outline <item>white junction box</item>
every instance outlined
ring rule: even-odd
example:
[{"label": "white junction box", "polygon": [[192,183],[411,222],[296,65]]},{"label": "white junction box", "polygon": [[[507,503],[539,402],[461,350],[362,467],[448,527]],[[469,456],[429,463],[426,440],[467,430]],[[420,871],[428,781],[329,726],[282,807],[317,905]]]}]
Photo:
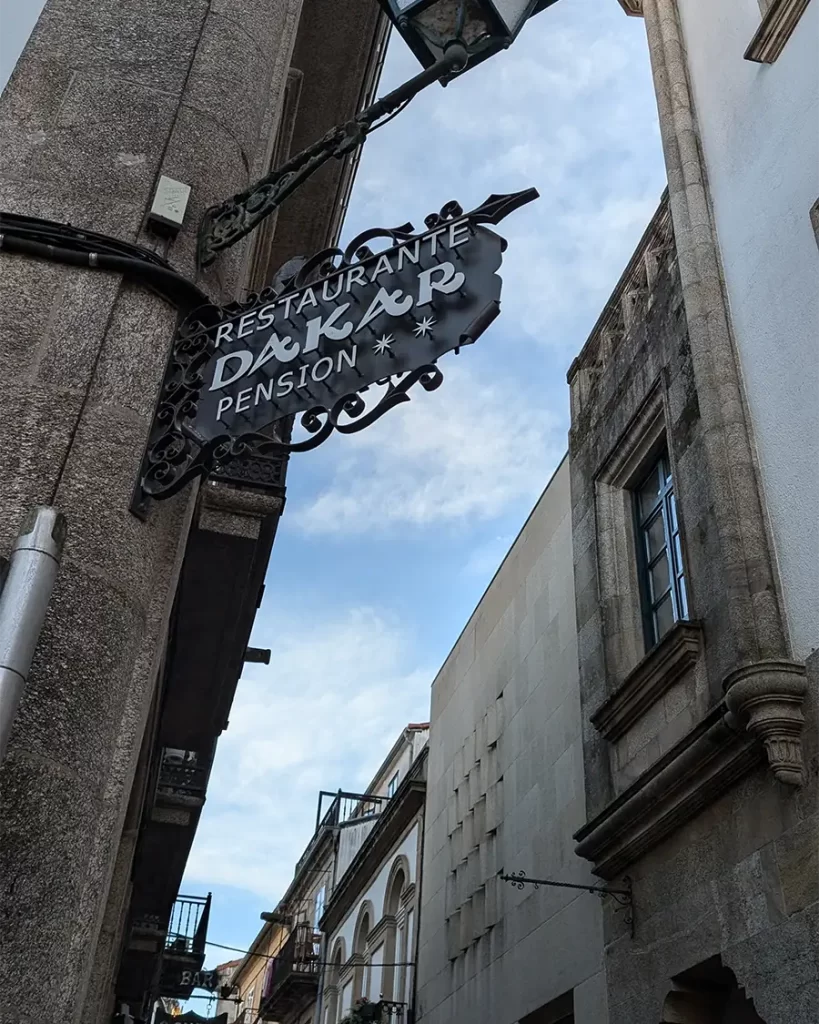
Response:
[{"label": "white junction box", "polygon": [[159,180],[153,203],[148,218],[151,226],[176,233],[182,225],[192,187],[184,183],[162,175]]}]

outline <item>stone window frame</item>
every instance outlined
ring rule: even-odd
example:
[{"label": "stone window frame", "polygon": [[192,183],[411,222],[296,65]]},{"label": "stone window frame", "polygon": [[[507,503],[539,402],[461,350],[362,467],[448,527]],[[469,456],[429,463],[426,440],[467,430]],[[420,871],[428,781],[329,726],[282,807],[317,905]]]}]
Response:
[{"label": "stone window frame", "polygon": [[[667,451],[673,480],[676,476],[673,452],[667,442],[669,417],[665,389],[661,380],[654,385],[645,401],[596,474],[594,479],[599,598],[603,615],[605,657],[609,693],[617,688],[650,651],[646,641],[634,507],[634,489],[643,480],[662,451]],[[690,584],[689,580],[689,615],[690,611]]]},{"label": "stone window frame", "polygon": [[762,17],[759,25],[744,55],[745,59],[756,63],[773,64],[780,55],[811,0],[759,0]]}]

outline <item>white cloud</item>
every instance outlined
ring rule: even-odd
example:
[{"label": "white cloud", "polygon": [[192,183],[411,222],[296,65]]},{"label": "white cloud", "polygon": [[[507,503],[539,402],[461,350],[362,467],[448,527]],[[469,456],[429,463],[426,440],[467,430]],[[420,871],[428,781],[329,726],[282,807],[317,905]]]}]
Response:
[{"label": "white cloud", "polygon": [[403,724],[428,718],[430,686],[435,672],[407,667],[410,641],[400,628],[368,608],[354,608],[327,618],[320,614],[298,619],[268,608],[259,614],[253,642],[275,650],[271,666],[247,666],[255,675],[240,682],[228,729],[219,742],[205,810],[187,869],[187,880],[209,885],[222,884],[243,888],[272,903],[281,896],[292,878],[293,868],[313,832],[318,791],[342,789],[357,791],[365,787],[396,739]]},{"label": "white cloud", "polygon": [[[512,502],[523,499],[534,500],[565,449],[565,437],[558,428],[559,418],[542,405],[536,408],[524,401],[520,384],[479,378],[469,367],[451,357],[444,368],[445,384],[431,395],[417,387],[414,400],[387,413],[382,421],[359,434],[343,438],[333,452],[340,454],[327,484],[293,516],[303,530],[310,533],[362,534],[399,525],[421,526],[432,523],[490,519],[503,513]],[[465,349],[464,360],[472,353]]]},{"label": "white cloud", "polygon": [[[586,334],[609,295],[659,200],[663,176],[655,102],[649,74],[644,28],[638,21],[625,19],[613,0],[576,0],[547,9],[529,23],[513,46],[443,89],[432,87],[415,99],[405,113],[367,144],[356,185],[354,208],[355,227],[415,221],[453,197],[469,208],[493,192],[510,192],[534,185],[541,198],[503,221],[498,230],[510,241],[504,264],[504,324],[557,354],[564,370],[585,341]],[[397,43],[391,48],[387,71],[391,86],[414,72],[413,57]]]}]

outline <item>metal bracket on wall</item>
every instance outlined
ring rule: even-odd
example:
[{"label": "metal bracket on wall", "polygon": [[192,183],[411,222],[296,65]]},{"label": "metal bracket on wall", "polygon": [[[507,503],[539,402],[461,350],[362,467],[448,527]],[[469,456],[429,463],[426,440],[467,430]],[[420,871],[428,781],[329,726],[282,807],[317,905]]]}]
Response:
[{"label": "metal bracket on wall", "polygon": [[631,937],[634,938],[634,921],[632,880],[628,876],[624,877],[624,888],[618,888],[602,885],[590,885],[527,877],[524,871],[514,872],[508,875],[501,870],[498,876],[500,880],[508,882],[519,889],[523,889],[525,885],[533,885],[536,890],[541,886],[573,889],[596,894],[602,899],[607,896],[611,896],[617,906],[617,910],[623,909],[627,910],[626,922],[630,929]]}]

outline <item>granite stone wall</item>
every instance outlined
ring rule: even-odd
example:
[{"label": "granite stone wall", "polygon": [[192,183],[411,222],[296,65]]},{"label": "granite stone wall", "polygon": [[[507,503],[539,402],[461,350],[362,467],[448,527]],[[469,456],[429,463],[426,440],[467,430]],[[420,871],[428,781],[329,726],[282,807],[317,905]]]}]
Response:
[{"label": "granite stone wall", "polygon": [[[195,488],[154,507],[144,523],[127,510],[178,311],[144,288],[119,277],[0,254],[0,356],[4,370],[0,380],[0,545],[7,550],[27,509],[38,503],[55,504],[68,518],[68,539],[63,564],[0,780],[0,1018],[3,1024],[92,1024],[83,1008],[142,736],[167,630],[168,617],[193,507]],[[263,166],[290,57],[301,0],[268,0],[238,5],[222,0],[126,3],[122,0],[49,0],[0,101],[0,209],[65,222],[157,248],[185,275],[195,279],[194,253],[197,222],[204,207],[243,188]],[[145,232],[144,221],[160,173],[186,181],[193,188],[185,226],[173,244]],[[197,282],[214,297],[231,298],[240,284],[246,252],[239,245]]]},{"label": "granite stone wall", "polygon": [[[670,188],[569,376],[572,391],[571,484],[578,640],[588,821],[576,832],[577,850],[606,880],[630,877],[633,887],[633,931],[607,909],[604,922],[606,987],[612,1024],[730,1021],[807,1024],[819,1013],[819,964],[816,957],[819,913],[817,711],[816,654],[806,666],[793,659],[781,611],[781,589],[767,544],[758,485],[702,188],[680,181],[696,175],[693,163],[677,164],[680,148],[695,156],[697,140],[665,123]],[[633,493],[664,449],[673,473],[688,600],[688,616],[655,643],[643,633]],[[666,47],[658,77],[662,111],[678,119],[689,114],[666,0],[645,0],[651,46]]]}]

